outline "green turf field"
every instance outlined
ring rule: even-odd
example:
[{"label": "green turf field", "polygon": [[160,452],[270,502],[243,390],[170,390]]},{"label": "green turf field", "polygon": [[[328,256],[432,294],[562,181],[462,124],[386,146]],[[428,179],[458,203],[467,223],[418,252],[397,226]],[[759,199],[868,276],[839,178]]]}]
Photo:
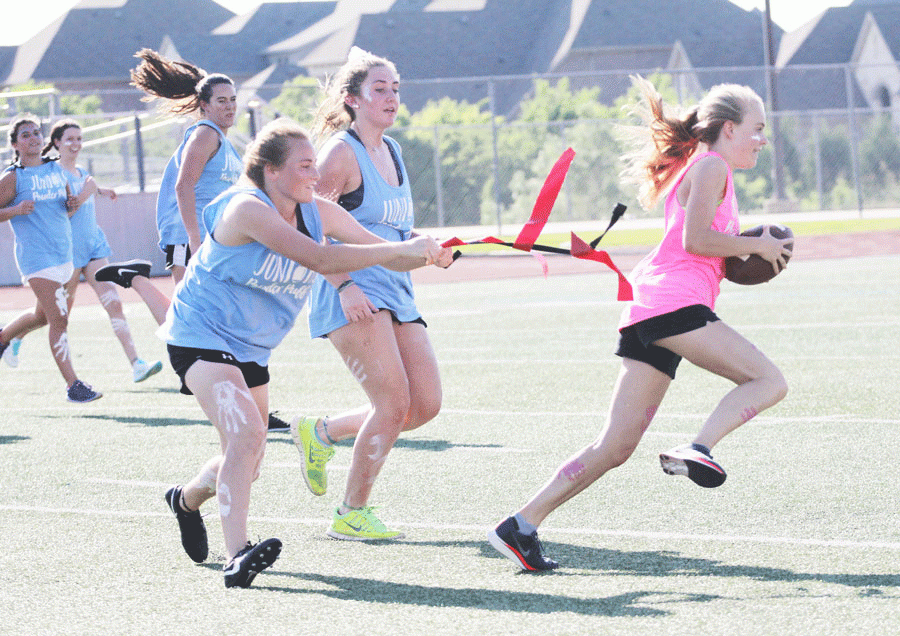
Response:
[{"label": "green turf field", "polygon": [[[323,498],[312,497],[298,472],[299,457],[287,434],[270,434],[262,476],[254,486],[250,525],[253,539],[277,536],[285,542],[281,559],[248,590],[225,590],[222,581],[223,544],[214,506],[207,504],[211,552],[209,563],[195,566],[181,551],[176,524],[163,502],[164,489],[189,477],[216,449],[216,435],[192,398],[180,395],[170,369],[137,386],[100,306],[76,307],[69,334],[77,371],[106,396],[87,406],[66,403],[62,380],[50,358],[45,331],[24,341],[19,369],[0,368],[4,409],[0,424],[0,594],[4,634],[261,634],[460,635],[603,634],[831,635],[892,633],[900,623],[900,536],[896,434],[899,424],[900,256],[798,261],[772,283],[751,289],[724,283],[717,312],[778,362],[792,387],[787,399],[728,437],[714,451],[730,475],[724,487],[709,491],[661,472],[656,454],[690,438],[729,384],[685,364],[634,457],[552,515],[540,530],[546,551],[563,565],[551,574],[527,575],[489,548],[484,532],[520,505],[573,451],[592,440],[601,426],[619,363],[611,353],[620,306],[614,302],[615,280],[611,274],[558,276],[418,286],[417,295],[440,361],[445,390],[443,411],[433,423],[400,439],[372,493],[384,521],[406,531],[407,539],[394,544],[362,545],[327,540],[323,535],[342,494],[351,448],[342,446],[329,466],[330,490]],[[335,412],[362,404],[364,397],[328,342],[308,340],[304,316],[272,360],[271,407],[285,415]],[[128,318],[145,359],[165,356],[144,306],[129,305]]]}]

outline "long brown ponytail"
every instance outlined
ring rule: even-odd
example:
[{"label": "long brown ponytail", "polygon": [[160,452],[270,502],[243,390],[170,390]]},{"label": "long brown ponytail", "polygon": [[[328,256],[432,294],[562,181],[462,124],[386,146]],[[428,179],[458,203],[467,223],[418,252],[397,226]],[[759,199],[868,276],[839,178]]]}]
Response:
[{"label": "long brown ponytail", "polygon": [[740,124],[749,105],[754,101],[762,102],[759,96],[749,87],[733,84],[720,84],[713,87],[700,102],[680,117],[667,116],[662,98],[654,86],[643,77],[633,76],[632,81],[642,94],[643,103],[632,110],[645,122],[643,127],[629,129],[626,141],[633,148],[622,157],[625,165],[622,175],[625,180],[640,184],[638,200],[645,209],[653,208],[663,193],[686,166],[700,143],[711,145],[716,142],[726,121]]}]

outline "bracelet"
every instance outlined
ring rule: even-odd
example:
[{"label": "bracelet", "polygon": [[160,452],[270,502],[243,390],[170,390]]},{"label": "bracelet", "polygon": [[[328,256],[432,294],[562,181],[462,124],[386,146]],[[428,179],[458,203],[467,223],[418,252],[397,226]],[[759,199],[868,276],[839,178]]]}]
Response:
[{"label": "bracelet", "polygon": [[349,287],[353,285],[355,285],[355,283],[352,279],[348,279],[340,284],[337,288],[337,293],[339,294],[344,290]]}]

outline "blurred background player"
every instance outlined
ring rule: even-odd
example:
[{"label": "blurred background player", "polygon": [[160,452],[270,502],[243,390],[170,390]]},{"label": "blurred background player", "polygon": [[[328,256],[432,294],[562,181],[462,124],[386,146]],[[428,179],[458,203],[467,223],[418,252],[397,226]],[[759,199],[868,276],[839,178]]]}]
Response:
[{"label": "blurred background player", "polygon": [[[104,233],[96,222],[95,196],[106,196],[115,201],[116,195],[114,189],[101,189],[92,177],[76,162],[82,147],[82,131],[80,125],[73,119],[64,119],[55,123],[51,129],[49,140],[43,150],[44,158],[57,159],[67,177],[75,211],[71,217],[74,274],[65,286],[68,298],[68,306],[70,314],[82,274],[94,291],[108,315],[114,332],[119,340],[131,366],[133,382],[141,382],[162,370],[162,361],[148,363],[139,357],[115,286],[108,282],[97,281],[94,275],[97,270],[109,263],[107,259],[111,250]],[[22,313],[17,319],[20,335],[7,351],[13,350],[16,357],[14,366],[18,365],[17,354],[21,336],[48,323],[39,307]]]},{"label": "blurred background player", "polygon": [[[103,395],[79,379],[73,368],[68,336],[68,299],[65,285],[73,276],[72,231],[69,216],[74,210],[74,197],[70,196],[66,175],[58,162],[45,160],[42,156],[44,143],[40,122],[35,116],[26,114],[13,119],[9,128],[9,142],[15,153],[14,162],[0,177],[0,221],[10,220],[14,233],[16,262],[23,279],[34,292],[37,302],[36,311],[43,315],[48,324],[48,335],[52,356],[66,384],[66,396],[69,401],[83,403],[98,399]],[[0,356],[4,353],[11,340],[24,334],[31,318],[21,316],[0,329]]]},{"label": "blurred background player", "polygon": [[186,130],[182,141],[166,165],[157,198],[157,224],[160,237],[159,246],[166,254],[166,264],[176,282],[181,280],[191,253],[197,250],[206,233],[200,218],[203,208],[218,195],[236,182],[242,172],[241,157],[227,137],[228,130],[234,125],[237,107],[234,83],[227,75],[210,74],[187,62],[170,60],[149,49],[142,49],[135,55],[142,61],[131,73],[131,84],[148,94],[145,100],[163,99],[168,103],[167,111],[174,115],[193,114],[199,119]]},{"label": "blurred background player", "polygon": [[[239,179],[242,169],[241,157],[227,137],[228,130],[234,125],[237,109],[236,95],[233,80],[224,74],[210,74],[188,62],[171,60],[150,49],[141,49],[136,55],[141,61],[131,73],[131,84],[147,93],[147,100],[161,99],[168,102],[168,111],[175,115],[194,114],[199,119],[185,131],[182,141],[166,165],[157,199],[157,225],[160,237],[159,246],[166,255],[166,265],[176,283],[182,279],[191,254],[198,249],[206,234],[201,215],[205,206]],[[135,289],[145,302],[158,323],[162,323],[170,300],[145,279]],[[274,414],[269,415],[269,431],[288,431],[288,424]],[[106,268],[100,278],[124,284],[115,278],[117,270]],[[146,261],[124,263],[145,275]]]}]

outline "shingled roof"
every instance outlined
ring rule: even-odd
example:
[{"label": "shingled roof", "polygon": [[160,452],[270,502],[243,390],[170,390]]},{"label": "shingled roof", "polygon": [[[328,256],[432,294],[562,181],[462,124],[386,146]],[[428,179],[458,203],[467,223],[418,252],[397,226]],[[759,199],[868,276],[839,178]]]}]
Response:
[{"label": "shingled roof", "polygon": [[[292,72],[317,76],[336,70],[354,44],[395,61],[407,88],[403,100],[415,111],[427,100],[447,96],[474,102],[488,96],[488,77],[516,77],[495,84],[494,102],[499,112],[510,112],[530,84],[528,77],[545,73],[688,68],[693,82],[705,87],[724,80],[745,83],[764,93],[764,75],[757,69],[764,64],[763,15],[757,10],[746,11],[726,0],[521,0],[357,0],[268,2],[238,16],[212,0],[84,0],[21,46],[0,48],[0,71],[6,85],[35,81],[50,82],[65,90],[126,88],[135,50],[146,47],[166,50],[211,71],[227,73],[240,83],[250,78],[289,79]],[[896,60],[900,53],[900,0],[856,0],[850,7],[829,9],[809,24],[788,35],[773,26],[776,45],[784,35],[779,62],[785,100],[780,107],[798,108],[845,103],[843,83],[810,73],[788,81],[796,64],[851,63],[866,15],[871,15]],[[608,100],[627,86],[621,79],[606,83],[603,94]],[[737,75],[733,67],[758,67]]]},{"label": "shingled roof", "polygon": [[202,65],[210,70],[217,70],[227,65],[231,54],[227,51],[217,51],[210,34],[215,27],[235,15],[212,0],[145,0],[124,2],[120,0],[84,0],[20,47],[13,73],[5,83],[19,83],[29,80],[56,83],[74,78],[102,80],[111,78],[122,79],[135,64],[134,53],[142,47],[160,47],[164,36],[168,36],[186,60],[202,60]]},{"label": "shingled roof", "polygon": [[[778,57],[780,108],[797,110],[846,108],[848,104],[845,67],[812,69],[811,65],[844,65],[861,61],[854,58],[867,16],[871,15],[894,59],[900,59],[900,0],[857,0],[849,6],[829,8],[808,23],[787,36]],[[854,80],[851,84],[853,104],[863,106],[867,100]]]},{"label": "shingled roof", "polygon": [[[486,0],[483,9],[472,11],[400,11],[396,9],[386,13],[361,15],[353,44],[391,59],[397,66],[404,81],[530,74],[545,71],[547,60],[535,60],[537,53],[544,48],[546,29],[561,4],[569,4],[558,0]],[[457,99],[477,101],[487,96],[484,84],[446,82],[439,86],[418,86],[413,101],[407,101],[413,94],[407,93],[403,98],[414,111],[428,98],[447,95]],[[503,103],[498,105],[500,111],[505,110]],[[508,91],[498,97],[502,101]]]},{"label": "shingled roof", "polygon": [[829,8],[813,21],[812,27],[802,42],[787,59],[779,59],[779,66],[789,65],[844,63],[852,61],[855,46],[867,12],[871,13],[881,28],[882,33],[896,60],[900,58],[900,2],[857,2],[845,7]]},{"label": "shingled roof", "polygon": [[[559,70],[580,71],[571,59],[586,51],[593,51],[590,70],[633,68],[625,65],[643,62],[652,68],[665,67],[679,41],[694,67],[713,67],[763,65],[763,16],[758,10],[746,11],[725,0],[703,0],[694,3],[692,10],[686,10],[683,0],[593,0],[582,3],[569,0],[486,0],[480,10],[439,12],[401,11],[398,2],[390,12],[361,15],[350,36],[341,40],[375,52],[394,61],[406,82],[429,79],[542,74]],[[413,110],[427,98],[443,95],[474,102],[487,96],[485,82],[468,84],[445,82],[441,86],[417,87],[412,102],[409,91],[403,98]],[[496,96],[498,110],[505,113],[521,96],[510,83]],[[705,86],[722,80],[723,73],[704,76]],[[751,85],[761,90],[762,78],[758,72]],[[423,4],[407,0],[404,4],[415,7]],[[775,26],[774,37],[779,38],[782,31]],[[321,56],[314,61],[321,65],[326,61]]]},{"label": "shingled roof", "polygon": [[270,2],[259,5],[247,13],[236,16],[213,30],[211,35],[225,38],[228,42],[226,48],[233,51],[239,47],[252,52],[258,60],[253,72],[261,71],[261,66],[265,66],[264,51],[270,46],[290,36],[303,31],[333,13],[338,5],[337,1],[327,2]]},{"label": "shingled roof", "polygon": [[[763,32],[763,15],[757,10],[747,11],[726,0],[705,0],[686,3],[682,0],[632,0],[628,2],[591,2],[581,28],[572,45],[573,49],[604,47],[637,48],[653,45],[671,44],[676,40],[681,42],[695,66],[704,67],[721,66],[748,66],[761,65],[764,61]],[[779,38],[782,30],[775,25],[774,35]]]}]

